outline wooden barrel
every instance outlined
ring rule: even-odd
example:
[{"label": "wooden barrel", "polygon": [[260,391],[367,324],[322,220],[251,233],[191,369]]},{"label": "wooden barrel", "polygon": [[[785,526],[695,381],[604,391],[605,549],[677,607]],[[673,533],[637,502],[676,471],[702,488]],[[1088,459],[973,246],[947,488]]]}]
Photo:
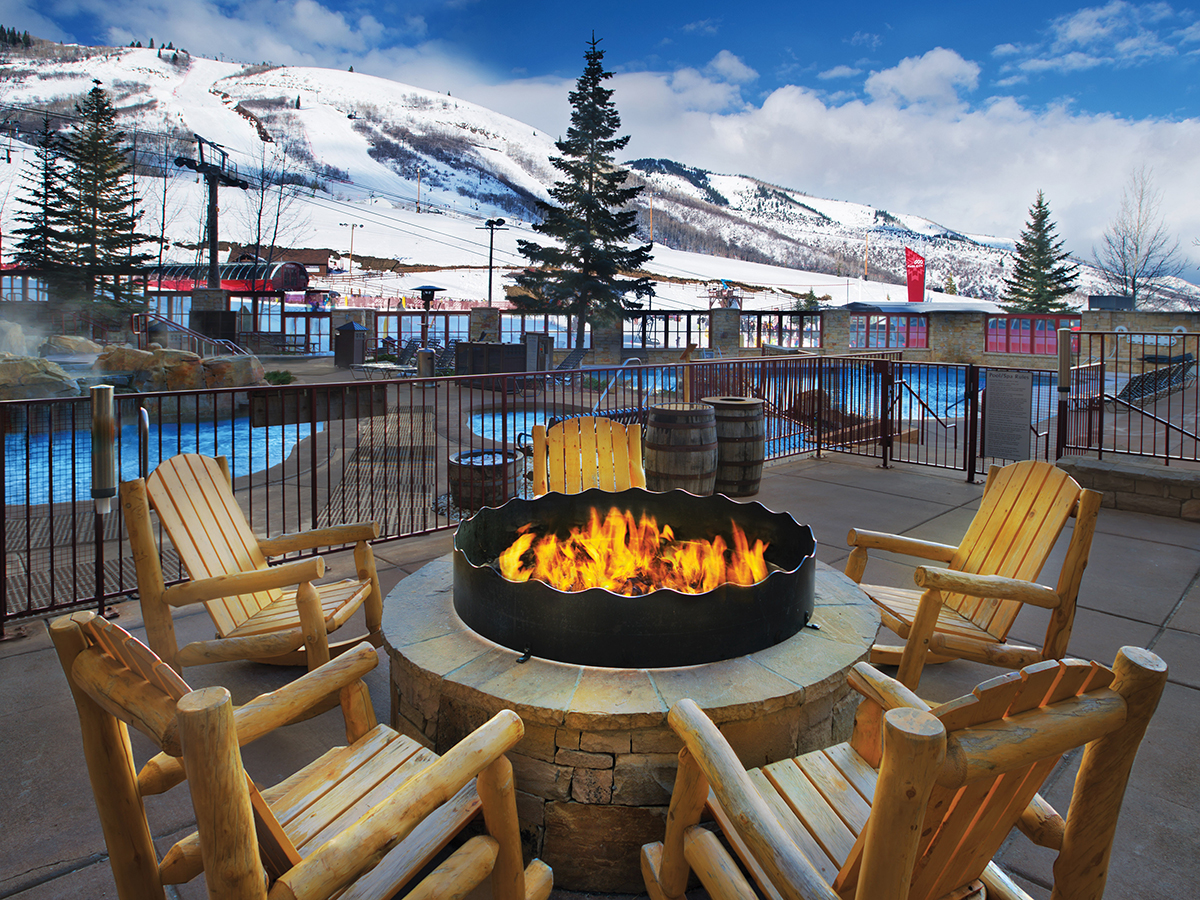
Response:
[{"label": "wooden barrel", "polygon": [[723,396],[704,398],[704,402],[714,408],[718,451],[718,462],[714,492],[731,497],[753,496],[759,492],[765,455],[764,401],[750,397]]},{"label": "wooden barrel", "polygon": [[516,473],[519,456],[514,451],[487,450],[457,453],[449,456],[448,477],[452,502],[459,510],[472,511],[486,507],[499,507],[516,494]]},{"label": "wooden barrel", "polygon": [[714,408],[706,404],[677,402],[651,406],[645,436],[644,462],[647,488],[653,491],[664,491],[680,488],[701,496],[707,496],[713,493],[717,467],[717,441]]}]

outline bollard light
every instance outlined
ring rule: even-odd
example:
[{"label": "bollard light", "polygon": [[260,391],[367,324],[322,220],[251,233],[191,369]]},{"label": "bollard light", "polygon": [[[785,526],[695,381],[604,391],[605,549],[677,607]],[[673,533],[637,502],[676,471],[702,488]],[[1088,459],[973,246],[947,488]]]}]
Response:
[{"label": "bollard light", "polygon": [[113,498],[117,495],[116,442],[114,407],[114,387],[106,385],[91,387],[91,416],[92,493],[97,513],[103,515],[111,511]]}]

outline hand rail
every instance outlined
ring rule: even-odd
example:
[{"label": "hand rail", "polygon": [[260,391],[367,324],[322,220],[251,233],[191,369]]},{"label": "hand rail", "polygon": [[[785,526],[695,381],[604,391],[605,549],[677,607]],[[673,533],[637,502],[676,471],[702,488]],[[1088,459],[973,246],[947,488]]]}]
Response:
[{"label": "hand rail", "polygon": [[[596,401],[591,411],[594,416],[598,412],[603,401],[607,396],[612,387],[619,379],[619,375],[613,375],[609,380],[604,390]],[[633,357],[624,360],[617,369],[618,374],[621,369],[631,366],[643,365],[641,358]]]},{"label": "hand rail", "polygon": [[[234,355],[248,355],[247,351],[233,341],[213,338],[193,330],[159,314],[140,312],[131,315],[131,329],[138,336],[139,349],[145,349],[142,345],[144,337],[148,338],[149,324],[155,323],[165,326],[168,332],[179,335],[190,346],[180,349],[189,349],[201,356]],[[205,349],[212,352],[200,352]]]}]

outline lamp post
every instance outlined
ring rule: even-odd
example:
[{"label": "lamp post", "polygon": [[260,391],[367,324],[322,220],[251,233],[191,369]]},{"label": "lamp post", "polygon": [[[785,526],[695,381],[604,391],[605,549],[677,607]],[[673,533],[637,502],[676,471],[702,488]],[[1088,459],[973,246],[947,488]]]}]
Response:
[{"label": "lamp post", "polygon": [[505,219],[501,218],[487,219],[481,228],[489,229],[489,252],[488,275],[487,307],[492,307],[493,269],[494,245],[494,234],[497,229],[504,230]]},{"label": "lamp post", "polygon": [[348,273],[348,277],[352,280],[354,231],[358,227],[364,227],[358,223],[348,223],[342,222],[338,224],[343,227],[351,227]]},{"label": "lamp post", "polygon": [[414,289],[419,292],[423,306],[421,343],[422,347],[428,347],[428,313],[435,294],[446,289],[443,288],[425,284]]}]

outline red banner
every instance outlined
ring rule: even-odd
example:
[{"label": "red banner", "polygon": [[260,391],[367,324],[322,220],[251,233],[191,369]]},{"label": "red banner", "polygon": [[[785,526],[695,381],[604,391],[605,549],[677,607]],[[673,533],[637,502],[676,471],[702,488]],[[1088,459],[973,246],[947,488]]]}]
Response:
[{"label": "red banner", "polygon": [[925,275],[925,259],[914,251],[905,247],[908,293],[908,302],[920,302],[924,301]]}]

